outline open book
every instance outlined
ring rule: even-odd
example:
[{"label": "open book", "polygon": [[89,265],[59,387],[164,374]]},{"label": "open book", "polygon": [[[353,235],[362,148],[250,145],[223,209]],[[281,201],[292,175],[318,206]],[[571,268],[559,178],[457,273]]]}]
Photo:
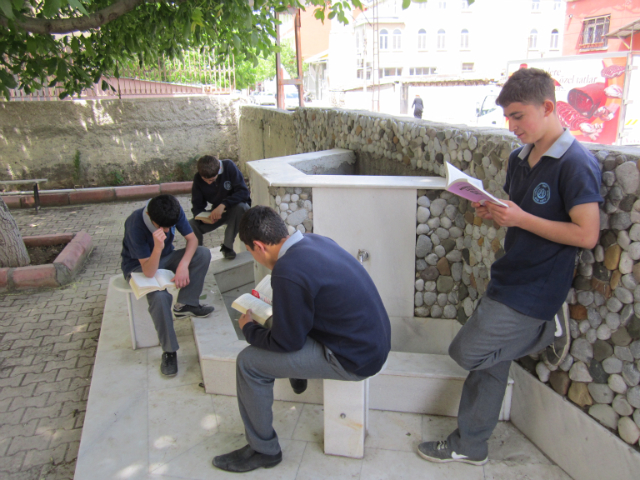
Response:
[{"label": "open book", "polygon": [[137,300],[150,292],[163,290],[169,287],[176,287],[172,279],[175,275],[172,271],[164,269],[158,269],[153,277],[149,278],[140,272],[135,272],[131,274],[131,277],[129,283]]},{"label": "open book", "polygon": [[194,217],[195,219],[207,224],[211,224],[213,223],[210,218],[211,211],[203,211]]},{"label": "open book", "polygon": [[252,319],[263,326],[273,314],[273,309],[271,305],[273,291],[271,287],[271,275],[266,275],[250,293],[246,293],[237,298],[232,304],[232,308],[244,314],[247,310],[251,310]]},{"label": "open book", "polygon": [[483,185],[481,180],[471,177],[453,166],[448,162],[446,162],[446,177],[447,183],[445,189],[448,191],[473,202],[483,204],[488,201],[501,206],[508,207],[508,205],[484,190]]}]

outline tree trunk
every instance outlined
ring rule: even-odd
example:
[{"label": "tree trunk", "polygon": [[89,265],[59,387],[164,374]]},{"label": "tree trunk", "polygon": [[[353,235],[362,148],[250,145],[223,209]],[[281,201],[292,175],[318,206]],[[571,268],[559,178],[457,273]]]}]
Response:
[{"label": "tree trunk", "polygon": [[0,198],[0,267],[18,267],[30,265],[30,259],[17,225],[4,201]]}]

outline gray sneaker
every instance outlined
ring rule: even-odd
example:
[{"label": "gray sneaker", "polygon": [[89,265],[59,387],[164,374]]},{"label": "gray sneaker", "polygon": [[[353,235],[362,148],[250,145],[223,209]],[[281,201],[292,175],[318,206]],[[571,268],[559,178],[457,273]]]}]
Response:
[{"label": "gray sneaker", "polygon": [[571,339],[569,320],[570,316],[569,309],[566,301],[555,316],[555,320],[557,329],[554,341],[543,353],[543,360],[553,366],[559,366],[565,359],[570,347]]},{"label": "gray sneaker", "polygon": [[214,306],[204,305],[193,306],[187,305],[183,305],[179,308],[174,306],[173,313],[175,318],[183,318],[192,316],[197,317],[205,317],[210,315],[214,310]]},{"label": "gray sneaker", "polygon": [[456,462],[460,462],[478,466],[482,466],[488,462],[488,457],[482,458],[474,458],[451,451],[446,440],[445,441],[423,442],[418,447],[418,452],[421,457],[429,461],[440,463]]}]

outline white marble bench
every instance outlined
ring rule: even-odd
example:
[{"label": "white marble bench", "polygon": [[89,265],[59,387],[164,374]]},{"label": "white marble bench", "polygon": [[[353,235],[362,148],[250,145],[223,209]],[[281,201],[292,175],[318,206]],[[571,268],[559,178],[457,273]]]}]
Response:
[{"label": "white marble bench", "polygon": [[112,285],[116,290],[125,294],[127,301],[127,305],[129,317],[129,323],[132,345],[133,349],[158,346],[160,344],[156,330],[148,310],[148,303],[146,298],[136,299],[128,282],[124,279],[123,275],[118,275],[111,278]]}]

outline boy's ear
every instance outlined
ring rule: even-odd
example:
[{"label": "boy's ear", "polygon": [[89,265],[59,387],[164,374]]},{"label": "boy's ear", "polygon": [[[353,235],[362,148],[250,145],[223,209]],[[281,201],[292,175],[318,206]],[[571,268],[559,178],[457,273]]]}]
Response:
[{"label": "boy's ear", "polygon": [[263,253],[266,251],[266,244],[263,242],[256,240],[254,240],[254,247],[252,251],[259,251]]},{"label": "boy's ear", "polygon": [[546,99],[543,104],[545,117],[546,116],[553,114],[555,110],[555,105],[553,101]]}]

